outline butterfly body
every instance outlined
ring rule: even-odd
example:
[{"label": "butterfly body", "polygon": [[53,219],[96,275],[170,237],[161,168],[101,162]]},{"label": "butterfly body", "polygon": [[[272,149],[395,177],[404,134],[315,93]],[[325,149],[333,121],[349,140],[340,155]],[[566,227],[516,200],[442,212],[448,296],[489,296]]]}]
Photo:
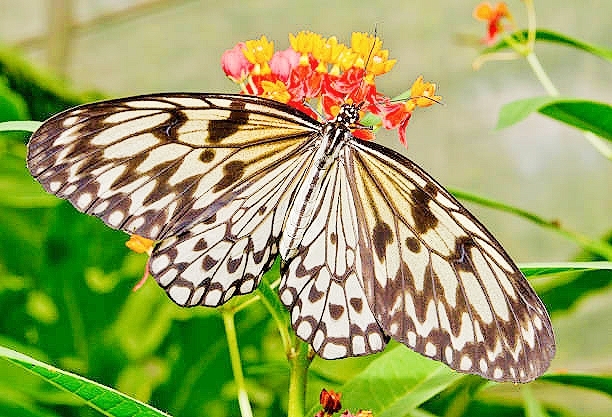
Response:
[{"label": "butterfly body", "polygon": [[423,170],[403,156],[380,145],[355,138],[350,129],[358,119],[358,107],[345,104],[337,118],[322,123],[282,103],[245,95],[169,93],[125,98],[81,106],[52,117],[33,135],[28,146],[28,168],[46,190],[68,200],[79,210],[99,217],[109,226],[158,241],[149,261],[150,272],[173,301],[182,306],[218,306],[236,295],[251,293],[278,254],[283,260],[279,297],[289,310],[295,332],[326,359],[381,352],[390,337],[431,358],[442,361],[458,371],[479,374],[498,381],[526,382],[544,373],[555,352],[554,336],[546,309],[510,257],[480,222]]},{"label": "butterfly body", "polygon": [[291,201],[291,208],[286,217],[286,221],[279,244],[279,253],[283,260],[289,260],[297,254],[297,249],[312,219],[313,212],[320,199],[325,197],[321,195],[323,181],[332,164],[339,163],[338,159],[343,147],[348,142],[354,138],[348,126],[358,121],[358,111],[354,105],[344,105],[335,119],[322,126],[320,132],[316,133],[313,139],[316,150],[312,158],[312,162],[307,171],[304,179],[297,190],[295,198]]}]

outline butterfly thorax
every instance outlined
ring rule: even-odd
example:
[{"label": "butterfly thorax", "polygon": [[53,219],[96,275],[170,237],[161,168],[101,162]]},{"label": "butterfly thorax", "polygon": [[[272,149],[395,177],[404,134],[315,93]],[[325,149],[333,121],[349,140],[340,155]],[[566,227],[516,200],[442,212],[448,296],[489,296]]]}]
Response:
[{"label": "butterfly thorax", "polygon": [[321,129],[317,134],[317,146],[312,164],[306,173],[303,180],[297,190],[285,223],[282,237],[279,243],[279,250],[281,257],[285,260],[291,259],[296,253],[306,230],[311,223],[314,213],[314,208],[318,206],[318,201],[322,198],[321,191],[324,180],[330,168],[338,159],[340,153],[346,142],[352,139],[351,126],[358,121],[359,113],[356,105],[344,104],[337,116],[323,125]]}]

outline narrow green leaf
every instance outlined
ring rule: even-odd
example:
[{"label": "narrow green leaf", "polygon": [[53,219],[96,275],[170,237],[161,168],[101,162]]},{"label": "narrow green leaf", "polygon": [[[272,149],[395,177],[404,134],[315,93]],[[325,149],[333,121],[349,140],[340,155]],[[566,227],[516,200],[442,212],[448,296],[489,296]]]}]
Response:
[{"label": "narrow green leaf", "polygon": [[525,405],[525,417],[548,417],[549,415],[544,408],[541,403],[537,400],[533,394],[530,386],[525,385],[520,388],[522,392]]},{"label": "narrow green leaf", "polygon": [[52,207],[59,204],[62,201],[56,197],[45,192],[40,184],[33,179],[28,172],[25,165],[25,145],[19,144],[23,149],[21,154],[5,152],[0,152],[0,206],[20,208]]},{"label": "narrow green leaf", "polygon": [[21,96],[7,86],[5,80],[0,78],[0,121],[17,120],[23,120],[28,118],[28,111],[26,102]]},{"label": "narrow green leaf", "polygon": [[602,270],[612,270],[612,262],[552,262],[550,263],[529,263],[521,264],[520,267],[521,271],[528,277],[541,276],[573,271]]},{"label": "narrow green leaf", "polygon": [[612,246],[604,241],[592,239],[586,236],[563,227],[558,221],[546,219],[536,214],[511,205],[461,190],[448,188],[448,189],[456,198],[472,202],[480,205],[516,215],[542,227],[549,229],[573,241],[585,249],[602,257],[602,258],[612,260]]},{"label": "narrow green leaf", "polygon": [[608,140],[612,140],[612,108],[609,104],[585,100],[566,98],[561,99],[557,97],[534,97],[505,104],[500,111],[497,129],[505,128],[517,123],[536,111],[549,117],[584,131],[589,131]]},{"label": "narrow green leaf", "polygon": [[11,121],[9,122],[0,122],[0,131],[26,131],[33,132],[39,128],[42,124],[42,122],[32,121]]},{"label": "narrow green leaf", "polygon": [[113,389],[69,372],[59,369],[12,350],[0,346],[0,356],[11,362],[15,363],[40,376],[52,384],[58,387],[70,392],[84,400],[86,404],[107,416],[116,417],[167,417],[167,414],[117,391]]},{"label": "narrow green leaf", "polygon": [[[602,47],[593,45],[564,35],[550,30],[540,29],[536,31],[536,40],[555,43],[571,47],[594,55],[608,61],[612,61],[612,50]],[[490,53],[509,48],[510,46],[503,40],[497,44],[482,51],[483,54]],[[513,37],[517,39],[527,39],[527,30],[522,30],[514,33]]]},{"label": "narrow green leaf", "polygon": [[612,376],[600,376],[581,374],[546,374],[539,379],[542,381],[548,381],[565,385],[569,385],[599,391],[612,397]]},{"label": "narrow green leaf", "polygon": [[386,352],[370,363],[366,369],[344,385],[341,389],[343,407],[355,412],[359,409],[370,409],[378,417],[393,417],[407,414],[464,376],[438,362],[427,359],[417,353],[402,346],[398,347]]}]

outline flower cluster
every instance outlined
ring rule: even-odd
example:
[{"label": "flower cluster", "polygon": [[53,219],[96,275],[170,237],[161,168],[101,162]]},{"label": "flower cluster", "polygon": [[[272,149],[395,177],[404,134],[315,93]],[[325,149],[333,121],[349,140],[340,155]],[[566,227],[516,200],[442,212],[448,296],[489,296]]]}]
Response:
[{"label": "flower cluster", "polygon": [[[307,103],[314,99],[318,100],[317,109],[327,118],[335,117],[343,103],[358,103],[363,114],[369,112],[381,118],[379,125],[387,129],[398,129],[401,142],[406,144],[405,129],[415,107],[427,107],[442,99],[435,95],[436,84],[424,82],[420,76],[412,86],[409,100],[401,102],[393,101],[376,90],[375,78],[390,71],[397,61],[389,58],[389,51],[382,48],[382,42],[378,37],[363,33],[353,33],[350,47],[339,42],[335,36],[327,38],[309,31],[303,31],[295,35],[289,35],[290,48],[274,52],[274,45],[264,35],[259,39],[239,43],[232,49],[225,52],[222,58],[222,68],[229,78],[239,84],[243,93],[265,97],[286,103],[316,118],[316,114]],[[354,135],[364,139],[372,139],[371,130],[357,130]]]}]

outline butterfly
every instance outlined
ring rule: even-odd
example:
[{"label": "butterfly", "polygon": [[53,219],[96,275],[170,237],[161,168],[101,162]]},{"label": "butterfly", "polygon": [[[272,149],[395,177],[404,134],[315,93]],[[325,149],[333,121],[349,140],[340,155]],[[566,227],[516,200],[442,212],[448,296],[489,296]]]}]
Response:
[{"label": "butterfly", "polygon": [[108,226],[157,241],[149,262],[150,273],[174,302],[182,306],[219,306],[235,296],[252,292],[278,255],[282,258],[279,297],[290,312],[293,329],[324,359],[363,355],[382,351],[391,337],[427,357],[443,362],[460,372],[477,374],[496,381],[528,382],[544,373],[556,351],[552,326],[545,307],[513,261],[486,228],[428,174],[404,156],[376,143],[357,139],[351,132],[359,120],[359,106],[345,103],[336,117],[323,123],[283,103],[249,95],[170,93],[138,96],[86,104],[51,117],[32,136],[28,145],[27,168],[47,191],[67,200],[80,211],[99,217]]}]

